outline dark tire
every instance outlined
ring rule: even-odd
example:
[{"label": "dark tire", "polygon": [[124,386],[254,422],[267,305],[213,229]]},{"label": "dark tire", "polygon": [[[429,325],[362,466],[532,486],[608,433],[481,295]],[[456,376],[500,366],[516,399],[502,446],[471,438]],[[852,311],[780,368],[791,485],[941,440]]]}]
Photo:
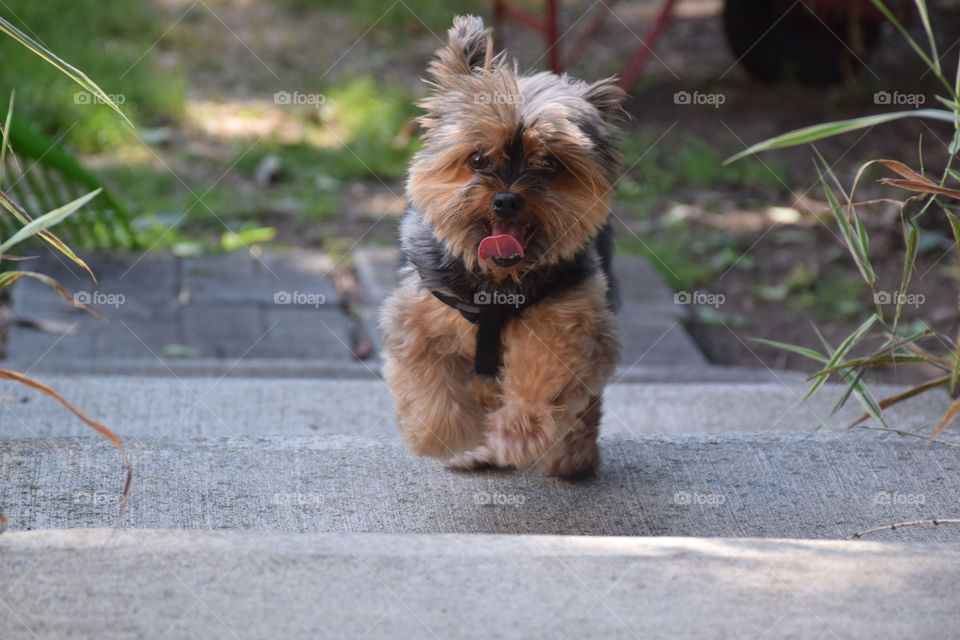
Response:
[{"label": "dark tire", "polygon": [[[846,42],[849,36],[849,22],[845,17],[822,22],[802,3],[793,4],[793,0],[726,0],[723,15],[726,37],[733,54],[752,76],[766,82],[796,81],[806,84],[830,84],[843,80],[845,68],[852,69],[859,65],[849,50],[855,47]],[[871,21],[862,21],[863,44],[867,51],[874,47],[879,37],[879,25]]]}]

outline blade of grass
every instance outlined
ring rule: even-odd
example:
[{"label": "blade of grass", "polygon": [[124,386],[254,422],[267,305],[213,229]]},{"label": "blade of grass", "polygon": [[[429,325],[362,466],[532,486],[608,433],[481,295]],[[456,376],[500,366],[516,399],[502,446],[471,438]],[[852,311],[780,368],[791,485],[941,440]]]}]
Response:
[{"label": "blade of grass", "polygon": [[[898,403],[921,394],[932,389],[947,383],[950,376],[944,376],[927,382],[912,388],[900,394],[883,399],[879,403],[880,409],[886,409]],[[871,416],[866,413],[848,426],[848,429],[856,426]]]},{"label": "blade of grass", "polygon": [[[863,323],[841,343],[839,347],[833,351],[824,368],[830,368],[835,366],[845,355],[866,333],[875,324],[880,317],[876,314],[872,314],[868,320]],[[827,380],[828,376],[823,376],[816,381],[804,397],[804,400],[809,399],[818,388]],[[826,348],[830,351],[829,345],[825,343]]]},{"label": "blade of grass", "polygon": [[[37,234],[41,239],[52,246],[88,272],[95,283],[97,280],[94,274],[87,264],[80,258],[61,240],[48,229],[46,229]],[[14,200],[2,191],[0,191],[0,204],[24,225],[32,221],[32,217]]]},{"label": "blade of grass", "polygon": [[900,356],[888,355],[886,356],[873,356],[866,358],[860,358],[840,363],[834,367],[822,369],[808,376],[807,381],[812,380],[817,377],[834,373],[847,369],[856,369],[877,368],[889,366],[895,366],[899,364],[919,364],[928,363],[927,359],[921,356]]},{"label": "blade of grass", "polygon": [[938,437],[943,431],[956,417],[959,412],[960,414],[960,398],[958,398],[953,401],[941,420],[928,438],[928,441],[932,441]]},{"label": "blade of grass", "polygon": [[4,18],[0,17],[0,31],[8,35],[25,47],[58,69],[88,91],[98,97],[98,99],[109,106],[117,113],[133,128],[133,124],[126,116],[119,107],[105,92],[84,73],[60,58],[50,50],[44,47],[25,34]]},{"label": "blade of grass", "polygon": [[755,144],[723,161],[724,166],[750,155],[763,151],[805,144],[821,139],[905,118],[924,118],[940,120],[955,124],[960,121],[960,116],[950,111],[938,109],[919,109],[908,111],[899,111],[813,125],[785,133]]},{"label": "blade of grass", "polygon": [[834,406],[827,419],[831,418],[839,412],[846,403],[850,396],[856,388],[860,386],[861,379],[865,373],[865,369],[860,369],[856,374],[852,376],[844,393]]},{"label": "blade of grass", "polygon": [[6,159],[7,151],[9,147],[9,128],[12,121],[15,96],[15,91],[12,90],[11,92],[7,115],[5,120],[0,125],[0,131],[2,131],[2,141],[0,141],[0,187],[2,189],[5,175]]},{"label": "blade of grass", "polygon": [[[819,166],[815,165],[822,186],[847,247],[863,278],[872,289],[876,281],[875,273],[869,259],[868,253],[864,250],[862,237],[859,231],[855,237],[851,229],[850,219],[842,213],[845,208],[840,203],[825,177]],[[824,160],[820,157],[827,172],[836,181],[838,180]],[[852,215],[859,219],[856,209],[851,207]],[[819,157],[819,152],[815,151]],[[862,224],[858,228],[862,229]]]},{"label": "blade of grass", "polygon": [[895,335],[898,327],[906,297],[907,288],[911,279],[917,253],[919,238],[919,231],[916,225],[912,222],[903,222],[907,226],[906,249],[906,254],[904,260],[904,266],[901,283],[898,293],[896,304],[892,334]]},{"label": "blade of grass", "polygon": [[884,178],[879,182],[886,184],[908,190],[923,193],[928,193],[947,196],[956,199],[960,199],[960,190],[952,189],[941,187],[933,183],[921,182],[889,178]]},{"label": "blade of grass", "polygon": [[0,245],[0,254],[8,252],[10,248],[28,238],[33,236],[49,227],[58,223],[98,195],[101,190],[99,188],[67,204],[57,208],[33,220],[19,230],[15,234]]},{"label": "blade of grass", "polygon": [[807,348],[776,341],[759,338],[750,338],[751,341],[755,342],[776,348],[796,353],[823,363],[827,363],[827,358],[817,352]]},{"label": "blade of grass", "polygon": [[56,280],[44,274],[31,271],[26,271],[12,270],[0,272],[0,289],[6,288],[21,278],[28,277],[40,281],[54,289],[68,302],[75,307],[86,311],[98,319],[105,320],[99,314],[85,305],[76,301]]},{"label": "blade of grass", "polygon": [[93,420],[51,388],[32,378],[11,370],[0,368],[0,379],[9,379],[30,387],[52,398],[65,407],[84,423],[99,433],[116,447],[119,451],[123,460],[126,471],[126,475],[122,493],[122,499],[117,519],[117,523],[122,516],[128,500],[133,477],[133,469],[132,462],[127,451],[118,437],[107,427]]},{"label": "blade of grass", "polygon": [[[934,73],[937,78],[942,82],[949,92],[953,93],[953,89],[943,76],[938,59],[935,63],[926,53],[912,37],[909,32],[886,6],[881,0],[872,0],[873,4],[880,10],[891,24],[898,30],[924,62]],[[924,20],[926,12],[926,8],[921,1],[917,1],[916,4],[921,13],[921,19],[925,22],[924,26],[929,30],[929,22],[928,18]],[[927,30],[928,35],[933,43],[932,31]]]}]

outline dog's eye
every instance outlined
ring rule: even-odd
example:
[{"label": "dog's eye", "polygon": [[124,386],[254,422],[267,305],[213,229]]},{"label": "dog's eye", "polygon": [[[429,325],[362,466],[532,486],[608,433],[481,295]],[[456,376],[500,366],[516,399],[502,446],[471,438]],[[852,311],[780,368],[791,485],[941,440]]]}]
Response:
[{"label": "dog's eye", "polygon": [[481,170],[485,168],[489,165],[489,158],[483,153],[478,151],[468,157],[468,165],[475,170]]},{"label": "dog's eye", "polygon": [[559,161],[553,156],[546,156],[539,158],[536,162],[536,169],[549,175],[557,173],[561,166]]}]

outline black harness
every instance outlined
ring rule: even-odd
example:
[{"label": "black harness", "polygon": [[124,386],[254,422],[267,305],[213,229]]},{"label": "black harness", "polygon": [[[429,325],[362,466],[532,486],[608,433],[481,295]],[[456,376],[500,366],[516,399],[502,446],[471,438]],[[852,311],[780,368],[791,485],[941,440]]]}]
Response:
[{"label": "black harness", "polygon": [[477,293],[474,299],[479,301],[474,304],[469,304],[455,297],[442,294],[436,290],[430,291],[438,300],[459,311],[464,318],[478,327],[474,359],[474,370],[476,374],[489,377],[496,377],[501,365],[501,338],[502,328],[510,318],[518,316],[527,308],[535,304],[558,289],[558,282],[550,282],[534,291],[532,295],[523,297],[522,302],[510,303],[495,303],[492,299],[486,303],[481,296],[486,295],[492,298],[493,295]]}]

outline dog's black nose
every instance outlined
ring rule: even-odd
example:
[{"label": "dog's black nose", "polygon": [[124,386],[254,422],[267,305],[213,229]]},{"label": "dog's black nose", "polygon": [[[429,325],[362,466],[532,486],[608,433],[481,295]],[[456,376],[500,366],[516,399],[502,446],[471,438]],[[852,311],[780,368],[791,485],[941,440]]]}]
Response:
[{"label": "dog's black nose", "polygon": [[524,205],[524,200],[519,194],[508,192],[499,192],[492,198],[492,208],[494,213],[498,216],[504,218],[509,218],[515,215],[521,211]]}]

